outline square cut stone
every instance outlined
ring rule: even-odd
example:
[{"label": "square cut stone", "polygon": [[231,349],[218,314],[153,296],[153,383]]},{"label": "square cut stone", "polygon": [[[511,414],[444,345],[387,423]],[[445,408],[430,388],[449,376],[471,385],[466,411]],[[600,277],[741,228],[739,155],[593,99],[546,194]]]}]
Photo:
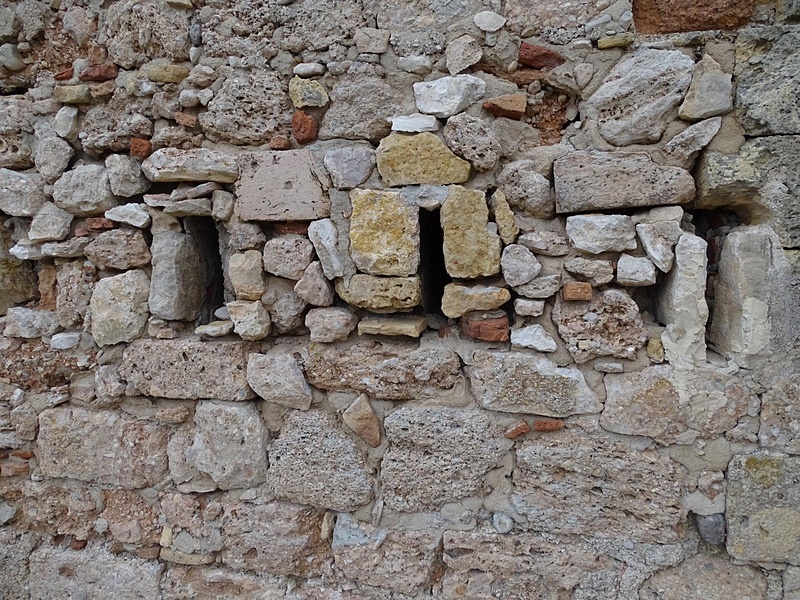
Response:
[{"label": "square cut stone", "polygon": [[592,287],[591,283],[585,282],[569,282],[564,284],[561,291],[563,300],[566,301],[590,301],[592,298]]},{"label": "square cut stone", "polygon": [[302,150],[260,152],[241,155],[238,160],[239,172],[239,179],[236,184],[237,199],[234,210],[243,221],[308,221],[328,217],[330,213],[330,201],[325,195],[313,169],[313,159],[310,151]]}]

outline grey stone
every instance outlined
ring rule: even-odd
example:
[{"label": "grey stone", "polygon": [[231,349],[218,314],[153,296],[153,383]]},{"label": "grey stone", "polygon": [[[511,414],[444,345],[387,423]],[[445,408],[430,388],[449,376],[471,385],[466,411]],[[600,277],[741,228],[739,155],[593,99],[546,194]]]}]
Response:
[{"label": "grey stone", "polygon": [[34,243],[63,240],[70,232],[70,228],[73,218],[72,214],[59,208],[52,203],[48,202],[38,211],[32,220],[28,233],[29,240]]},{"label": "grey stone", "polygon": [[310,341],[328,343],[346,340],[351,332],[356,328],[359,319],[349,309],[338,307],[310,309],[305,318],[305,325],[310,330]]},{"label": "grey stone", "polygon": [[510,335],[511,345],[515,347],[529,348],[539,352],[549,353],[557,351],[557,345],[555,341],[544,329],[541,325],[536,324],[512,329]]},{"label": "grey stone", "polygon": [[[346,265],[349,261],[349,254],[345,256],[340,249],[341,245],[349,245],[349,239],[347,235],[340,245],[340,236],[338,229],[330,218],[311,222],[308,229],[308,235],[313,245],[325,275],[329,279],[345,276],[346,270]],[[356,268],[353,264],[353,273]]]},{"label": "grey stone", "polygon": [[389,118],[405,114],[405,104],[397,92],[384,80],[374,77],[359,77],[349,76],[339,78],[330,93],[331,105],[322,120],[319,135],[320,139],[344,138],[353,140],[362,139],[376,141],[387,135],[390,131]]},{"label": "grey stone", "polygon": [[52,337],[50,343],[51,348],[59,350],[66,350],[77,347],[81,340],[81,334],[78,332],[66,332],[54,334]]},{"label": "grey stone", "polygon": [[594,288],[611,282],[614,278],[614,267],[611,261],[595,259],[588,259],[578,257],[565,262],[564,267],[567,271],[581,279],[585,279],[591,283]]},{"label": "grey stone", "polygon": [[10,216],[23,217],[33,217],[48,200],[43,190],[45,182],[42,177],[37,173],[27,174],[2,168],[0,172],[0,210]]},{"label": "grey stone", "polygon": [[797,425],[800,420],[800,378],[796,375],[790,375],[777,381],[763,397],[760,417],[759,442],[762,447],[792,454],[800,454],[800,429]]},{"label": "grey stone", "polygon": [[678,600],[693,595],[700,597],[715,597],[748,598],[754,600],[767,600],[768,583],[766,577],[756,568],[743,565],[737,566],[720,556],[697,554],[677,566],[656,573],[642,585],[639,595],[640,600]]},{"label": "grey stone", "polygon": [[293,331],[303,326],[303,314],[308,304],[294,291],[295,281],[276,277],[267,277],[265,291],[261,300],[269,312],[275,332],[281,334]]},{"label": "grey stone", "polygon": [[141,3],[131,0],[125,0],[112,6],[107,15],[104,32],[108,37],[108,45],[109,57],[123,68],[130,69],[139,65],[142,55],[152,58],[170,58],[177,61],[188,60],[189,40],[187,33],[189,26],[189,15],[186,11],[171,7],[161,0],[147,0]]},{"label": "grey stone", "polygon": [[134,157],[123,155],[113,154],[106,157],[105,164],[111,190],[115,195],[126,197],[131,197],[145,192],[150,188],[152,184],[143,174],[140,162]]},{"label": "grey stone", "polygon": [[724,72],[719,64],[709,55],[704,55],[703,59],[696,64],[692,80],[685,99],[679,109],[679,116],[683,119],[691,121],[697,121],[711,117],[728,113],[733,109],[732,88],[732,75]]},{"label": "grey stone", "polygon": [[311,62],[298,63],[293,69],[293,74],[294,74],[300,77],[311,77],[324,75],[326,71],[325,65]]},{"label": "grey stone", "polygon": [[506,196],[509,204],[513,208],[527,216],[538,218],[550,218],[554,215],[555,206],[549,181],[539,173],[535,162],[527,159],[509,163],[505,165],[497,180],[500,188]]},{"label": "grey stone", "polygon": [[197,326],[195,329],[195,334],[201,336],[201,338],[208,337],[214,338],[219,337],[223,337],[233,332],[234,326],[233,322],[229,320],[219,320],[215,321],[212,321],[206,324]]},{"label": "grey stone", "polygon": [[522,298],[514,299],[514,309],[515,313],[521,316],[541,316],[544,311],[545,302],[542,300],[533,300]]},{"label": "grey stone", "polygon": [[400,69],[407,72],[422,75],[426,75],[431,72],[432,68],[431,60],[428,57],[419,55],[413,55],[411,56],[405,56],[398,58],[397,64]]},{"label": "grey stone", "polygon": [[347,190],[357,187],[365,181],[370,176],[376,163],[375,153],[372,148],[356,146],[336,149],[328,151],[324,157],[324,165],[331,177],[334,187]]},{"label": "grey stone", "polygon": [[440,118],[446,118],[463,111],[469,106],[482,98],[486,89],[486,83],[482,80],[471,75],[458,75],[454,77],[445,77],[426,82],[421,82],[413,84],[415,99],[419,112],[433,115]]},{"label": "grey stone", "polygon": [[115,229],[103,232],[84,248],[84,252],[87,258],[100,268],[121,270],[142,267],[150,263],[152,256],[142,232],[136,229]]},{"label": "grey stone", "polygon": [[636,225],[637,235],[647,256],[662,272],[667,273],[671,270],[674,260],[674,253],[673,249],[682,234],[679,224],[673,221],[666,221],[652,224],[646,223],[640,223]]},{"label": "grey stone", "polygon": [[547,256],[563,256],[568,254],[570,250],[569,243],[567,237],[560,233],[548,231],[530,231],[519,236],[518,243],[526,247],[537,254],[541,254]]},{"label": "grey stone", "polygon": [[57,136],[50,135],[38,143],[34,159],[37,170],[47,183],[52,183],[58,179],[67,169],[71,160],[74,155],[74,150],[70,144]]},{"label": "grey stone", "polygon": [[53,185],[53,195],[54,203],[59,207],[77,216],[83,217],[104,215],[102,213],[120,204],[110,188],[108,172],[102,165],[82,165],[64,173]]},{"label": "grey stone", "polygon": [[54,131],[63,138],[71,140],[75,138],[79,130],[78,121],[79,111],[77,107],[71,106],[63,106],[58,111],[55,116],[53,124]]},{"label": "grey stone", "polygon": [[312,397],[311,390],[293,355],[285,352],[274,352],[269,354],[250,354],[247,363],[247,380],[252,388],[262,399],[290,408],[306,410],[310,407]]},{"label": "grey stone", "polygon": [[599,254],[604,252],[632,250],[636,248],[635,230],[631,218],[624,215],[612,215],[593,214],[589,215],[577,215],[568,217],[566,223],[566,231],[572,245],[579,250],[593,254]]},{"label": "grey stone", "polygon": [[671,164],[691,170],[697,156],[715,137],[722,127],[723,121],[721,117],[713,117],[689,126],[685,130],[674,137],[664,146],[663,151],[668,158]]},{"label": "grey stone", "polygon": [[726,536],[725,514],[717,513],[710,515],[695,515],[695,522],[699,533],[704,542],[711,545],[720,545],[724,544]]},{"label": "grey stone", "polygon": [[620,257],[617,263],[617,272],[616,279],[617,283],[623,286],[627,286],[636,287],[654,285],[656,283],[657,273],[655,265],[646,257],[634,257],[624,253]]},{"label": "grey stone", "polygon": [[534,299],[544,299],[549,298],[556,294],[561,287],[562,277],[560,273],[551,275],[542,275],[538,276],[526,284],[514,288],[514,291],[524,297]]},{"label": "grey stone", "polygon": [[90,304],[92,318],[91,323],[91,333],[96,343],[100,346],[129,342],[140,336],[143,332],[149,316],[148,301],[150,282],[146,272],[139,270],[132,270],[118,275],[101,279],[94,287]]},{"label": "grey stone", "polygon": [[302,277],[304,272],[312,262],[314,254],[313,244],[305,236],[289,234],[274,237],[266,242],[263,252],[263,263],[266,271],[277,276],[297,281]]},{"label": "grey stone", "polygon": [[487,123],[466,113],[462,113],[449,118],[443,130],[444,139],[448,147],[457,155],[468,161],[477,171],[489,171],[493,169],[498,160],[501,149],[500,143]]},{"label": "grey stone", "polygon": [[178,201],[171,203],[164,208],[164,214],[176,217],[203,217],[212,215],[212,203],[210,198],[197,198],[195,199],[189,199]]},{"label": "grey stone", "polygon": [[115,207],[105,212],[104,216],[113,221],[130,225],[139,228],[145,228],[150,225],[151,221],[150,215],[141,204],[134,203],[130,203]]},{"label": "grey stone", "polygon": [[516,244],[512,244],[504,247],[501,258],[501,265],[504,278],[507,284],[513,287],[520,286],[529,282],[533,279],[538,276],[541,270],[541,265],[532,252],[522,245]]},{"label": "grey stone", "polygon": [[42,254],[46,256],[62,258],[78,258],[83,256],[85,247],[89,244],[90,239],[87,237],[73,237],[64,241],[56,242],[45,242],[41,247]]},{"label": "grey stone", "polygon": [[230,318],[234,326],[234,332],[244,340],[251,341],[255,341],[263,339],[269,335],[272,326],[270,314],[260,300],[252,301],[241,300],[226,303]]},{"label": "grey stone", "polygon": [[693,60],[679,51],[642,48],[628,55],[617,63],[594,94],[581,105],[582,120],[595,120],[599,123],[600,133],[607,142],[617,146],[623,146],[636,143],[653,143],[660,139],[666,128],[673,110],[680,104],[690,85],[694,66]]},{"label": "grey stone", "polygon": [[495,32],[501,29],[505,25],[506,20],[503,16],[491,11],[482,11],[478,13],[473,17],[473,21],[478,28],[485,32]]},{"label": "grey stone", "polygon": [[[486,473],[500,465],[512,443],[502,437],[500,429],[486,414],[447,408],[400,408],[384,418],[384,426],[390,446],[383,458],[381,469],[381,500],[391,509],[403,512],[420,512],[438,508],[448,502],[454,502],[469,496],[484,495],[489,491],[485,481]],[[454,463],[452,457],[458,455],[460,460]]]},{"label": "grey stone", "polygon": [[201,260],[195,241],[189,235],[176,232],[155,233],[151,244],[152,260],[152,270],[149,303],[150,311],[153,315],[162,319],[192,321],[198,317],[206,294],[203,271]]},{"label": "grey stone", "polygon": [[386,30],[371,28],[359,28],[355,34],[353,40],[356,44],[359,53],[374,53],[378,54],[388,51],[389,45],[390,31]]},{"label": "grey stone", "polygon": [[309,266],[298,281],[294,288],[295,293],[301,298],[309,304],[316,306],[330,306],[334,300],[334,292],[333,287],[329,281],[325,278],[321,265],[319,261],[314,261]]},{"label": "grey stone", "polygon": [[145,176],[152,182],[213,181],[223,183],[233,183],[238,179],[239,175],[234,156],[202,148],[183,150],[175,148],[163,148],[156,151],[143,161],[142,170]]},{"label": "grey stone", "polygon": [[466,34],[456,38],[448,43],[445,53],[446,63],[447,68],[451,75],[457,75],[468,68],[481,60],[483,54],[483,50],[480,42],[470,35]]},{"label": "grey stone", "polygon": [[574,368],[562,368],[543,356],[521,352],[494,352],[483,351],[475,353],[471,363],[467,365],[466,372],[480,406],[492,411],[534,414],[557,417],[598,412],[601,408],[598,398],[588,386],[581,372]]},{"label": "grey stone", "polygon": [[36,338],[46,335],[51,335],[57,332],[61,327],[55,312],[47,310],[39,310],[20,307],[9,307],[6,313],[3,335],[10,337],[16,337],[30,339]]}]

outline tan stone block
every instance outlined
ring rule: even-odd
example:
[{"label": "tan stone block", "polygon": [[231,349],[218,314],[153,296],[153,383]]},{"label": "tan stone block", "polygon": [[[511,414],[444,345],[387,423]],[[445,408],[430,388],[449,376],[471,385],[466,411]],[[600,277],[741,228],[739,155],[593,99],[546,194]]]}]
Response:
[{"label": "tan stone block", "polygon": [[380,427],[378,419],[365,394],[361,394],[342,414],[343,422],[368,444],[371,447],[375,448],[379,446],[381,441]]},{"label": "tan stone block", "polygon": [[355,274],[347,284],[343,279],[337,279],[335,285],[336,291],[343,300],[349,304],[377,312],[394,312],[412,309],[420,304],[422,297],[420,277],[380,277],[369,275]]},{"label": "tan stone block", "polygon": [[367,317],[361,320],[358,325],[358,331],[359,335],[377,335],[404,336],[418,338],[427,327],[427,320],[422,316],[400,316],[396,317],[377,317],[373,318]]},{"label": "tan stone block", "polygon": [[585,282],[569,282],[564,284],[561,290],[563,301],[590,301],[592,298],[592,287],[591,283]]},{"label": "tan stone block", "polygon": [[483,108],[496,117],[504,117],[517,120],[521,119],[524,115],[527,108],[527,96],[523,93],[517,93],[497,97],[484,101]]},{"label": "tan stone block", "polygon": [[442,310],[445,315],[451,318],[457,318],[468,312],[484,310],[495,310],[511,299],[511,295],[508,289],[492,286],[477,285],[469,286],[451,283],[446,285],[442,301]]},{"label": "tan stone block", "polygon": [[393,134],[381,140],[376,154],[378,170],[386,185],[391,187],[396,186],[420,184],[430,184],[439,185],[465,182],[469,177],[471,164],[459,158],[446,147],[434,134],[426,132],[413,135]]},{"label": "tan stone block", "polygon": [[265,290],[265,282],[262,264],[262,254],[257,250],[249,250],[240,254],[233,254],[229,260],[229,275],[237,300],[260,300],[261,296]]},{"label": "tan stone block", "polygon": [[440,220],[444,235],[443,248],[446,268],[451,277],[466,278],[476,278],[494,275],[500,271],[500,255],[501,241],[499,235],[488,230],[488,209],[484,193],[478,190],[468,190],[459,186],[449,186],[449,194],[440,211]]},{"label": "tan stone block", "polygon": [[504,244],[513,244],[520,231],[515,221],[514,214],[509,205],[506,196],[502,191],[498,189],[492,195],[489,202],[493,219],[497,225],[499,230],[499,234]]}]

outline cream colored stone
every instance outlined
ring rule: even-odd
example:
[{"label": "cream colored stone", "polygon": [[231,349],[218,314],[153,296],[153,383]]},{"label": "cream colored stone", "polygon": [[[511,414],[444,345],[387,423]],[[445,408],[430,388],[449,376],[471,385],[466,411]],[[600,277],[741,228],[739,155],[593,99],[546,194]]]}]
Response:
[{"label": "cream colored stone", "polygon": [[343,300],[349,304],[377,312],[395,312],[411,309],[420,304],[422,295],[421,288],[421,282],[419,277],[379,277],[362,274],[355,274],[347,283],[341,279],[337,279],[335,285],[336,291]]},{"label": "cream colored stone", "polygon": [[468,312],[479,310],[495,310],[510,300],[511,295],[508,289],[493,286],[477,285],[469,286],[451,283],[446,285],[442,301],[442,313],[451,318],[457,318]]},{"label": "cream colored stone", "polygon": [[233,156],[228,155],[202,148],[187,150],[183,150],[175,148],[164,148],[156,151],[141,163],[143,172],[148,179],[154,182],[213,181],[224,183],[232,183],[238,179],[238,170]]},{"label": "cream colored stone", "polygon": [[260,300],[254,301],[239,301],[229,302],[226,304],[232,321],[234,325],[234,332],[238,334],[243,340],[253,341],[263,339],[269,335],[271,327],[271,321],[270,314]]},{"label": "cream colored stone", "polygon": [[494,275],[500,271],[500,255],[501,241],[499,235],[488,228],[488,209],[484,193],[478,190],[468,190],[459,186],[450,186],[448,196],[441,208],[440,219],[444,235],[444,255],[446,268],[451,277],[466,278],[476,278]]},{"label": "cream colored stone", "polygon": [[397,316],[399,317],[365,318],[358,323],[358,331],[359,335],[377,335],[404,336],[418,338],[427,327],[427,320],[422,316]]},{"label": "cream colored stone", "polygon": [[370,446],[376,449],[380,444],[381,438],[379,421],[369,402],[368,398],[365,394],[361,394],[342,414],[343,422]]},{"label": "cream colored stone", "polygon": [[91,331],[95,341],[99,346],[116,344],[122,342],[129,342],[141,335],[149,318],[148,299],[150,288],[150,281],[145,272],[141,270],[131,270],[116,276],[104,278],[97,283],[92,294],[90,305],[92,313]]},{"label": "cream colored stone", "polygon": [[499,229],[499,234],[504,244],[510,244],[514,242],[519,233],[519,229],[515,222],[514,214],[507,202],[506,195],[499,189],[492,194],[489,203],[493,217]]},{"label": "cream colored stone", "polygon": [[470,163],[459,158],[453,153],[432,133],[425,132],[413,135],[392,134],[381,140],[376,154],[378,170],[386,185],[391,187],[395,186],[421,184],[435,184],[439,185],[465,182],[470,176]]},{"label": "cream colored stone", "polygon": [[352,211],[350,226],[350,253],[357,267],[363,272],[374,275],[399,276],[407,276],[415,274],[418,268],[420,259],[419,208],[406,203],[399,192],[368,190],[357,189],[350,192]]},{"label": "cream colored stone", "polygon": [[265,284],[261,253],[257,250],[249,250],[243,253],[234,254],[230,257],[228,272],[237,300],[260,300],[261,296],[265,290]]},{"label": "cream colored stone", "polygon": [[295,108],[314,107],[322,107],[328,104],[329,98],[325,88],[317,80],[306,79],[298,77],[293,77],[289,84],[289,96]]}]

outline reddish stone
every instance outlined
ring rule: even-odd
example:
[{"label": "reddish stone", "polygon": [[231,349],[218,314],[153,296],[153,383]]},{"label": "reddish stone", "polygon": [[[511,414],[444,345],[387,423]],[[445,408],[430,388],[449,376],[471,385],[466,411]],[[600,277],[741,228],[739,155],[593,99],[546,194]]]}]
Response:
[{"label": "reddish stone", "polygon": [[74,232],[74,237],[85,237],[89,235],[89,231],[85,223],[83,223],[76,226]]},{"label": "reddish stone", "polygon": [[152,154],[153,150],[151,142],[149,140],[138,138],[132,138],[130,142],[130,155],[139,158],[146,158]]},{"label": "reddish stone", "polygon": [[4,460],[8,458],[9,454],[7,450],[3,449],[1,450],[0,451],[0,460]]},{"label": "reddish stone", "polygon": [[634,21],[637,33],[654,34],[708,30],[728,30],[744,26],[750,21],[756,4],[756,0],[707,0],[701,3],[694,0],[634,0],[633,5]]},{"label": "reddish stone", "polygon": [[291,125],[292,129],[292,135],[299,144],[304,144],[312,142],[317,139],[319,128],[319,122],[314,116],[308,114],[303,111],[297,111],[293,116]]},{"label": "reddish stone", "polygon": [[493,311],[489,312],[476,312],[468,313],[462,317],[460,322],[462,332],[471,337],[485,341],[494,342],[504,342],[509,340],[509,322],[508,315],[502,311]]},{"label": "reddish stone", "polygon": [[15,450],[11,452],[11,456],[27,460],[33,457],[33,453],[28,450]]},{"label": "reddish stone", "polygon": [[509,439],[513,439],[522,435],[529,432],[531,428],[527,422],[523,420],[521,420],[510,427],[504,432],[504,436]]},{"label": "reddish stone", "polygon": [[545,81],[545,75],[541,70],[525,68],[519,68],[510,74],[506,69],[494,67],[485,63],[478,63],[473,69],[489,73],[495,76],[511,82],[518,86],[526,86],[535,81]]},{"label": "reddish stone", "polygon": [[105,62],[108,55],[107,51],[105,47],[97,44],[95,42],[91,42],[88,49],[87,55],[89,60],[91,64],[95,65],[99,65]]},{"label": "reddish stone", "polygon": [[81,550],[85,548],[87,544],[87,540],[83,540],[73,539],[69,544],[71,549],[76,550]]},{"label": "reddish stone", "polygon": [[0,463],[0,477],[24,476],[29,474],[30,470],[28,462],[22,462],[10,460]]},{"label": "reddish stone", "polygon": [[504,117],[517,120],[521,119],[525,114],[527,107],[527,96],[523,93],[517,93],[497,97],[486,100],[482,106],[486,110],[496,117]]},{"label": "reddish stone", "polygon": [[535,419],[533,422],[533,430],[539,432],[550,432],[559,430],[564,428],[567,425],[564,421],[556,419]]},{"label": "reddish stone", "polygon": [[538,69],[552,69],[562,64],[567,60],[561,55],[544,47],[533,45],[522,41],[518,56],[519,63]]},{"label": "reddish stone", "polygon": [[56,310],[57,288],[57,270],[54,264],[40,263],[38,274],[38,286],[40,297],[38,308],[45,310]]},{"label": "reddish stone", "polygon": [[79,80],[87,82],[99,82],[108,81],[116,78],[118,71],[117,66],[113,64],[104,64],[100,65],[94,65],[87,67],[79,76]]},{"label": "reddish stone", "polygon": [[293,234],[306,236],[308,233],[309,222],[300,222],[296,221],[294,222],[277,222],[273,224],[273,230],[276,235]]},{"label": "reddish stone", "polygon": [[562,298],[565,301],[592,301],[592,287],[591,283],[585,282],[568,282],[561,288]]},{"label": "reddish stone", "polygon": [[57,81],[62,81],[71,79],[74,75],[74,71],[72,67],[70,67],[59,72],[54,75],[54,79]]},{"label": "reddish stone", "polygon": [[194,128],[197,123],[197,116],[184,112],[177,112],[174,116],[175,121],[179,124],[188,128]]},{"label": "reddish stone", "polygon": [[292,146],[290,138],[288,136],[281,134],[277,134],[270,140],[269,144],[269,148],[273,150],[291,150]]},{"label": "reddish stone", "polygon": [[100,231],[105,230],[114,229],[116,226],[115,222],[107,218],[103,217],[86,217],[86,225],[89,230],[96,231]]}]

